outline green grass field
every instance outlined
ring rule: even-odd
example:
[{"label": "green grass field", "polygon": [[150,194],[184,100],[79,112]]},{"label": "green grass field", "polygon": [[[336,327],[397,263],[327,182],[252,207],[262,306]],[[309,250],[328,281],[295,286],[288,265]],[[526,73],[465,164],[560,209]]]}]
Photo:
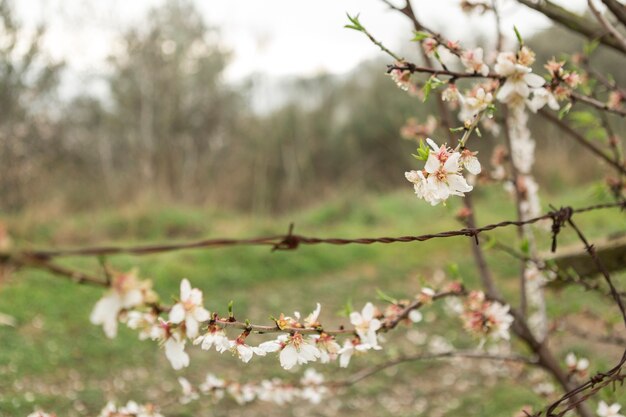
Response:
[{"label": "green grass field", "polygon": [[[498,367],[485,371],[486,364],[444,361],[404,364],[336,394],[322,407],[300,405],[281,408],[261,403],[242,408],[228,399],[215,404],[205,400],[183,407],[175,402],[180,390],[176,378],[181,375],[198,384],[208,371],[230,379],[253,381],[273,375],[296,381],[301,372],[283,372],[275,358],[255,358],[248,366],[229,356],[191,348],[191,367],[175,373],[155,343],[138,341],[136,334],[122,325],[117,338],[110,341],[88,318],[103,289],[75,284],[66,279],[31,269],[3,275],[0,284],[0,312],[15,317],[18,326],[0,326],[0,416],[26,416],[36,405],[62,416],[96,415],[108,399],[148,401],[167,406],[162,412],[169,416],[199,416],[254,415],[271,410],[274,415],[381,415],[457,415],[508,416],[526,404],[538,406],[546,402],[529,389],[537,373]],[[360,246],[304,246],[295,251],[270,252],[268,247],[246,247],[185,251],[139,257],[111,256],[105,261],[114,268],[122,271],[137,266],[142,277],[153,278],[156,291],[169,303],[183,276],[204,291],[206,308],[225,314],[229,300],[234,300],[237,318],[270,324],[269,317],[298,310],[306,314],[321,302],[323,323],[349,323],[337,314],[349,300],[356,309],[376,297],[376,288],[399,298],[412,298],[423,284],[431,285],[435,272],[456,263],[466,286],[477,289],[468,238],[460,237],[418,243]],[[142,207],[56,218],[45,213],[3,217],[18,248],[71,247],[92,244],[180,241],[209,237],[244,237],[284,233],[292,220],[298,234],[333,237],[389,236],[437,232],[461,227],[453,218],[460,201],[455,201],[448,207],[430,207],[407,191],[401,193],[340,199],[304,211],[273,217],[252,217],[206,209],[178,207]],[[354,359],[347,371],[335,365],[312,365],[330,380],[341,379],[362,368],[402,353],[415,353],[427,349],[415,341],[417,332],[445,337],[458,347],[471,347],[477,344],[466,336],[457,321],[446,319],[439,304],[424,310],[426,320],[410,331],[402,327],[389,336],[385,350]],[[618,315],[604,299],[575,287],[550,294],[550,317],[588,310],[610,318]],[[613,209],[579,215],[576,221],[592,240],[614,230],[626,230],[626,216]],[[475,194],[479,225],[516,217],[507,195],[491,189],[488,195]],[[499,285],[516,303],[519,262],[491,248],[487,253]],[[566,344],[592,360],[592,370],[611,363],[616,353],[604,346],[596,352],[582,340],[569,338]],[[588,189],[548,199],[543,204],[583,206],[599,202]],[[66,259],[66,265],[98,273],[100,264],[94,259]],[[516,231],[511,228],[492,233],[500,240],[515,243]],[[576,241],[572,232],[564,229],[558,242],[563,246]],[[537,231],[543,250],[550,245],[549,231]],[[563,355],[568,352],[560,349],[558,338],[554,348]],[[623,285],[623,275],[616,280]]]}]

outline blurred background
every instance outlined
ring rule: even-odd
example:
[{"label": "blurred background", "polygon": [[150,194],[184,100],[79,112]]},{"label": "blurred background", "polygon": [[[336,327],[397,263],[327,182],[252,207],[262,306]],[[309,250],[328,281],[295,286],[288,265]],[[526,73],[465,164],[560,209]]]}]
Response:
[{"label": "blurred background", "polygon": [[[317,1],[165,0],[106,1],[0,0],[0,243],[5,247],[75,246],[108,242],[124,243],[282,233],[292,219],[303,234],[358,236],[435,232],[459,226],[452,217],[459,203],[433,208],[415,199],[403,173],[417,166],[411,156],[417,143],[399,134],[408,117],[425,124],[435,102],[424,102],[396,88],[385,72],[389,60],[361,34],[343,28],[347,13],[360,13],[361,22],[390,48],[416,63],[420,58],[407,21],[376,0]],[[166,415],[256,415],[269,405],[243,410],[232,402],[177,409],[177,377],[158,348],[124,328],[113,342],[88,322],[89,310],[102,293],[35,271],[2,271],[0,278],[0,313],[10,316],[0,328],[0,416],[26,415],[39,405],[66,416],[95,415],[109,398],[172,403]],[[314,308],[313,300],[322,300],[326,322],[346,323],[335,316],[349,298],[358,310],[379,288],[406,298],[453,261],[470,284],[476,279],[465,240],[400,247],[305,248],[297,253],[268,254],[265,249],[198,251],[140,258],[118,257],[107,260],[117,271],[139,266],[142,276],[151,277],[165,301],[175,293],[183,276],[205,291],[209,310],[224,310],[229,299],[236,300],[235,309],[259,322],[270,315]],[[355,415],[374,409],[377,415],[451,415],[459,410],[474,415],[508,415],[526,404],[542,403],[533,390],[498,384],[499,370],[482,367],[485,377],[469,365],[446,368],[437,363],[393,370],[377,382],[319,408],[299,406],[271,411],[280,415]],[[546,204],[584,204],[598,197],[607,170],[538,117],[530,123],[537,143],[536,173]],[[536,73],[549,58],[582,50],[584,40],[511,2],[503,2],[504,27],[514,48],[513,23],[537,54]],[[490,16],[462,13],[456,0],[414,3],[422,21],[465,46],[494,46],[496,33]],[[246,367],[234,359],[198,351],[184,375],[197,384],[208,371],[243,380],[286,374],[271,360]],[[391,355],[443,340],[470,346],[458,333],[459,325],[443,327],[434,320],[443,313],[437,306],[426,319],[431,332],[406,334]],[[515,217],[515,208],[499,185],[475,190],[481,223]],[[625,84],[624,61],[601,46],[594,56],[594,68]],[[581,222],[599,236],[615,229],[615,222],[592,213]],[[486,133],[473,144],[487,168],[492,148],[503,139]],[[518,264],[490,255],[489,259],[502,279],[518,275]],[[554,307],[553,314],[580,311],[582,301],[574,297],[571,303]],[[587,118],[579,116],[587,136],[606,143]],[[97,261],[67,260],[74,267],[97,271]],[[585,1],[561,1],[574,11],[584,10]],[[624,133],[624,120],[615,120],[616,132]],[[487,405],[477,387],[492,393]],[[520,374],[519,378],[538,379],[536,375]],[[513,239],[514,230],[500,235]],[[450,400],[457,389],[465,393]],[[438,129],[432,137],[444,138]]]},{"label": "blurred background", "polygon": [[[214,206],[256,213],[288,211],[348,192],[381,191],[404,186],[403,172],[412,166],[410,154],[416,144],[400,139],[399,130],[409,116],[423,123],[432,107],[391,87],[384,70],[388,60],[361,35],[344,29],[345,12],[358,13],[369,29],[391,47],[413,61],[418,61],[408,24],[379,1],[325,2],[299,5],[273,0],[261,5],[243,1],[156,1],[118,2],[29,0],[21,2],[2,1],[2,32],[0,152],[0,206],[3,211],[54,209],[61,213],[132,204],[136,201]],[[543,18],[509,2],[503,10],[505,29],[516,23],[538,53],[538,64],[553,56],[580,49],[581,40],[549,25]],[[455,0],[419,7],[423,20],[466,45],[493,44],[490,16],[464,15]],[[534,123],[540,154],[567,164],[572,154],[562,152],[563,142],[540,122]],[[549,186],[578,183],[595,177],[586,173],[538,163],[539,175]],[[618,61],[609,53],[599,53],[597,68],[623,78]],[[485,138],[482,148],[491,149],[491,138]]]}]

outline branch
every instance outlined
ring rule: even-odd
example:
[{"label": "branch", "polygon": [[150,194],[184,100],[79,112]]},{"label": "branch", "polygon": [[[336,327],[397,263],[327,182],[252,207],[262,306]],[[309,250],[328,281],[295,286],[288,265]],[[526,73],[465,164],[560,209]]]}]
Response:
[{"label": "branch", "polygon": [[574,101],[578,101],[605,111],[613,113],[622,117],[626,117],[626,110],[621,108],[614,108],[610,107],[605,103],[601,101],[591,97],[580,94],[576,92],[572,91],[570,94],[570,98]]},{"label": "branch", "polygon": [[529,365],[539,365],[536,359],[518,355],[502,355],[490,354],[485,352],[475,351],[450,351],[450,352],[423,354],[405,356],[377,365],[364,369],[356,373],[344,380],[331,384],[336,387],[350,386],[366,378],[389,368],[403,363],[435,359],[462,358],[508,362],[514,362],[523,363]]},{"label": "branch", "polygon": [[577,131],[572,128],[550,112],[543,109],[538,112],[538,113],[553,124],[562,130],[595,155],[602,159],[618,171],[622,175],[626,174],[626,168],[611,158],[595,145],[589,141]]},{"label": "branch", "polygon": [[[588,5],[592,13],[596,19],[605,30],[612,35],[621,46],[622,50],[626,50],[626,39],[606,18],[595,6],[592,0],[587,0]],[[626,9],[626,7],[622,6],[622,10]]]},{"label": "branch", "polygon": [[533,0],[516,0],[520,3],[530,8],[543,14],[547,17],[573,31],[581,34],[592,40],[597,39],[603,44],[621,52],[626,54],[626,48],[613,37],[606,33],[603,28],[599,26],[592,21],[576,14],[548,0],[535,1]]},{"label": "branch", "polygon": [[626,25],[626,7],[621,3],[617,0],[601,0],[606,6],[613,14],[622,24]]}]

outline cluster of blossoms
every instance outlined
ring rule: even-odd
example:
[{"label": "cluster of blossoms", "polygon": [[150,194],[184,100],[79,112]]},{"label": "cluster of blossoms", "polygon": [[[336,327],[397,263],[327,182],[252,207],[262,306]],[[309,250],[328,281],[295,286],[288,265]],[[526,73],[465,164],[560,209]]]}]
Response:
[{"label": "cluster of blossoms", "polygon": [[474,153],[467,149],[460,151],[453,150],[443,145],[439,147],[434,141],[429,138],[425,141],[428,143],[426,162],[423,170],[406,172],[405,177],[413,184],[416,195],[428,202],[433,206],[446,201],[451,195],[463,196],[473,188],[461,174],[463,169],[475,175],[481,172],[481,166]]},{"label": "cluster of blossoms", "polygon": [[509,312],[510,307],[502,304],[496,301],[487,300],[484,293],[480,291],[472,291],[468,296],[463,306],[460,316],[463,322],[464,328],[468,331],[482,338],[488,337],[495,341],[500,340],[510,340],[509,329],[514,320],[512,316]]},{"label": "cluster of blossoms", "polygon": [[182,395],[180,402],[184,404],[197,400],[202,396],[207,397],[216,402],[228,396],[240,405],[246,404],[256,400],[273,403],[277,405],[284,405],[299,400],[307,401],[313,404],[319,404],[329,391],[325,384],[323,375],[308,367],[297,385],[288,383],[278,378],[274,378],[270,380],[264,380],[259,383],[242,383],[234,381],[230,381],[219,378],[212,374],[208,374],[205,379],[197,388],[184,378],[178,378],[182,388]]},{"label": "cluster of blossoms", "polygon": [[[133,401],[130,401],[124,406],[117,407],[114,402],[108,402],[98,415],[98,417],[163,417],[163,415],[159,413],[156,407],[151,404],[139,404]],[[41,411],[36,411],[36,412],[29,414],[28,417],[56,417],[56,414],[52,413],[48,413]]]},{"label": "cluster of blossoms", "polygon": [[[230,352],[246,364],[255,356],[266,356],[273,353],[277,354],[281,367],[287,370],[313,362],[329,363],[337,360],[341,367],[347,367],[353,355],[373,350],[381,350],[379,332],[386,330],[385,326],[391,322],[393,327],[399,322],[416,323],[423,319],[416,307],[430,303],[435,294],[434,290],[425,287],[416,297],[418,303],[413,305],[407,300],[392,303],[382,312],[369,302],[358,312],[351,312],[349,318],[354,330],[342,329],[326,333],[319,321],[321,307],[319,303],[314,311],[304,318],[296,311],[292,317],[281,314],[275,321],[275,327],[267,326],[257,331],[281,333],[274,339],[262,342],[257,346],[248,345],[247,339],[254,330],[253,325],[237,322],[232,315],[221,319],[216,312],[212,314],[203,307],[203,294],[199,289],[193,288],[187,279],[181,280],[179,300],[169,309],[159,306],[151,290],[149,281],[140,281],[134,273],[115,276],[112,287],[96,305],[92,314],[92,321],[96,324],[102,324],[108,337],[114,337],[118,320],[125,322],[129,328],[137,330],[141,340],[151,339],[163,346],[167,358],[175,370],[189,366],[189,354],[185,351],[188,340],[208,351],[214,349],[219,353]],[[224,328],[234,326],[244,330],[235,338],[230,340]],[[445,290],[457,294],[463,294],[461,284],[450,284]],[[337,339],[338,334],[347,336],[341,345]],[[104,304],[114,306],[111,310],[102,309]],[[168,313],[168,321],[161,318],[162,313]]]}]

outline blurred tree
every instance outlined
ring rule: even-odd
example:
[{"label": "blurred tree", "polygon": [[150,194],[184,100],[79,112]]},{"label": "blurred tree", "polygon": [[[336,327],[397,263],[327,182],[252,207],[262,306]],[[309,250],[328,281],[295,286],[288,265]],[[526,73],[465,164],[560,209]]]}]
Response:
[{"label": "blurred tree", "polygon": [[229,55],[219,43],[216,30],[208,27],[190,1],[172,0],[149,13],[147,28],[130,30],[124,35],[121,47],[109,58],[112,69],[109,81],[111,101],[107,118],[102,120],[107,133],[99,136],[101,158],[105,176],[113,181],[123,180],[115,166],[124,166],[123,175],[132,178],[139,190],[165,190],[171,198],[201,201],[213,166],[227,140],[226,131],[237,110],[238,100],[236,94],[227,88],[221,80]]},{"label": "blurred tree", "polygon": [[52,162],[63,150],[58,141],[55,118],[59,115],[51,110],[58,84],[62,64],[51,60],[42,48],[42,41],[45,32],[43,27],[37,28],[34,32],[30,33],[23,29],[13,15],[11,2],[7,0],[0,0],[0,107],[2,114],[0,118],[0,166],[2,170],[0,177],[0,207],[6,210],[13,210],[21,207],[44,187],[39,176],[42,169],[53,169]]}]

